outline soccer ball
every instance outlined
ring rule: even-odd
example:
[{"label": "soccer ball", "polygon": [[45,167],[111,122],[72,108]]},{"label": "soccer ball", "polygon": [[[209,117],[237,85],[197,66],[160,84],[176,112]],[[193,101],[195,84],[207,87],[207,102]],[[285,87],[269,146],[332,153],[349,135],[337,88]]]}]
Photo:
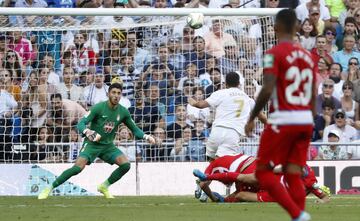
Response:
[{"label": "soccer ball", "polygon": [[194,29],[198,29],[202,27],[204,22],[204,15],[201,13],[190,13],[187,17],[186,21],[189,26]]}]

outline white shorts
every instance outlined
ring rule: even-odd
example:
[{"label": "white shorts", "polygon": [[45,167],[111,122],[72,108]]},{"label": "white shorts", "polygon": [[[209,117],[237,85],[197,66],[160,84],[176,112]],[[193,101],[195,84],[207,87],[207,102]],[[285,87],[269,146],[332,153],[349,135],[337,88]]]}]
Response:
[{"label": "white shorts", "polygon": [[239,145],[240,137],[239,133],[237,132],[233,129],[221,127],[213,127],[211,131],[211,133],[206,144],[206,155],[211,158],[220,157],[227,155],[235,155],[240,153],[240,149]]}]

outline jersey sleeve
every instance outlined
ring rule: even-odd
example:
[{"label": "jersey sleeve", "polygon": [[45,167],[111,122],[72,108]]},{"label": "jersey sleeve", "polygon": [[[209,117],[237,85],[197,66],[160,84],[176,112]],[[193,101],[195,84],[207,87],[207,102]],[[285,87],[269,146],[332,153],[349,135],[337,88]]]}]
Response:
[{"label": "jersey sleeve", "polygon": [[223,91],[217,91],[213,93],[205,100],[212,108],[213,108],[217,107],[221,102],[223,98],[222,94],[221,92]]},{"label": "jersey sleeve", "polygon": [[124,112],[125,112],[125,116],[123,121],[126,126],[127,126],[137,139],[143,139],[144,135],[144,132],[136,125],[131,117],[131,116],[128,110],[125,109]]},{"label": "jersey sleeve", "polygon": [[78,122],[77,127],[79,131],[83,134],[83,131],[87,128],[87,124],[95,119],[97,115],[99,112],[99,105],[94,105],[87,114]]},{"label": "jersey sleeve", "polygon": [[278,76],[279,70],[278,60],[280,59],[278,54],[275,49],[274,49],[267,51],[264,57],[263,62],[263,69],[264,67],[263,73],[266,74],[272,74],[276,76]]}]

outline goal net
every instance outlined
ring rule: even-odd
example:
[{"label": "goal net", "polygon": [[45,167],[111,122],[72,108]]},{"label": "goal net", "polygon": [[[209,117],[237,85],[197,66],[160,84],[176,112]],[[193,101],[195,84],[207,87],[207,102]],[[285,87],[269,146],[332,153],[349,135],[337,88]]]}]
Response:
[{"label": "goal net", "polygon": [[[187,97],[193,97],[197,100],[204,100],[214,91],[224,88],[224,80],[227,73],[237,71],[241,76],[241,86],[250,97],[255,98],[262,84],[262,58],[264,51],[275,44],[272,16],[221,16],[206,16],[204,27],[195,30],[186,25],[185,17],[178,16],[2,16],[0,18],[0,57],[2,94],[8,93],[12,96],[0,96],[6,100],[7,109],[0,114],[0,163],[50,163],[73,162],[79,154],[82,139],[76,128],[76,123],[94,104],[107,99],[106,92],[111,82],[120,82],[123,86],[123,96],[120,103],[129,110],[136,124],[146,133],[152,134],[161,142],[151,146],[141,142],[136,142],[130,131],[125,127],[120,127],[115,144],[133,161],[151,162],[164,161],[205,161],[205,144],[210,132],[215,111],[207,108],[201,110],[187,104]],[[251,141],[245,137],[241,146],[245,154],[256,155],[256,148],[251,144],[259,142],[256,136]],[[262,125],[257,123],[256,135],[261,132]]]}]

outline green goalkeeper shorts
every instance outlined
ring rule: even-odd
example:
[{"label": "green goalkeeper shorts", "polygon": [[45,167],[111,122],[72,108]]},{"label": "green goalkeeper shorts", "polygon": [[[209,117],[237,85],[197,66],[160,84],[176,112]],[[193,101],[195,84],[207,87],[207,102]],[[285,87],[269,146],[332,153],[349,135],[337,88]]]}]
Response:
[{"label": "green goalkeeper shorts", "polygon": [[117,157],[123,155],[122,151],[120,150],[113,144],[107,146],[101,145],[92,144],[87,142],[84,142],[82,148],[81,148],[79,156],[88,160],[88,165],[92,163],[97,157],[110,164],[114,164]]}]

